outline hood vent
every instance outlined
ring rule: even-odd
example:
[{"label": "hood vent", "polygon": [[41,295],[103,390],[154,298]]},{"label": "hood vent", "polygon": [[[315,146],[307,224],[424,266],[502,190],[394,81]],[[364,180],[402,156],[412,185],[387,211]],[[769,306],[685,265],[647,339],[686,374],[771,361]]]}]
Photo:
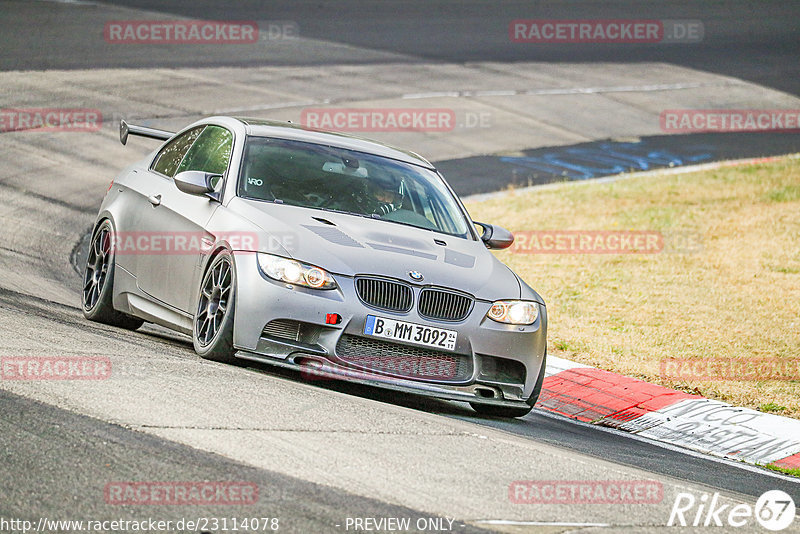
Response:
[{"label": "hood vent", "polygon": [[434,254],[425,253],[417,250],[382,244],[376,243],[367,243],[371,248],[382,251],[403,254],[426,259],[435,261],[439,258]]},{"label": "hood vent", "polygon": [[303,225],[303,227],[313,232],[324,239],[332,243],[343,246],[358,248],[364,248],[363,245],[335,227],[325,226],[319,226]]},{"label": "hood vent", "polygon": [[470,255],[461,253],[450,249],[447,249],[445,252],[444,262],[449,264],[465,268],[473,268],[475,264],[475,257]]}]

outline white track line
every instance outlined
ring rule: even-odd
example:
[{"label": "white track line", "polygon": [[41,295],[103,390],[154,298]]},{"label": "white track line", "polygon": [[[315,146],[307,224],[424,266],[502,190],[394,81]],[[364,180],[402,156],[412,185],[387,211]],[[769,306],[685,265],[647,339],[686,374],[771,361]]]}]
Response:
[{"label": "white track line", "polygon": [[[467,91],[437,91],[403,94],[398,97],[387,96],[378,98],[382,100],[397,98],[405,100],[443,98],[507,97],[512,96],[561,95],[594,94],[625,92],[647,92],[692,89],[706,87],[724,87],[734,85],[742,85],[732,82],[723,83],[691,83],[636,85],[595,87],[548,88],[531,90],[489,90]],[[289,102],[274,104],[258,104],[242,108],[224,109],[214,111],[210,114],[227,114],[248,111],[262,111],[294,108],[307,106],[335,104],[349,101],[342,98],[340,99],[326,99],[317,101]]]},{"label": "white track line", "polygon": [[558,88],[526,90],[489,90],[467,91],[439,91],[403,94],[401,99],[420,99],[450,97],[477,97],[510,96],[561,95],[612,93],[621,92],[650,92],[692,89],[707,87],[722,87],[742,84],[733,82],[720,83],[688,83],[633,85],[614,86]]},{"label": "white track line", "polygon": [[557,522],[535,521],[496,520],[474,520],[468,522],[476,524],[499,525],[533,526],[551,526],[574,527],[610,527],[613,525],[606,523],[572,522]]}]

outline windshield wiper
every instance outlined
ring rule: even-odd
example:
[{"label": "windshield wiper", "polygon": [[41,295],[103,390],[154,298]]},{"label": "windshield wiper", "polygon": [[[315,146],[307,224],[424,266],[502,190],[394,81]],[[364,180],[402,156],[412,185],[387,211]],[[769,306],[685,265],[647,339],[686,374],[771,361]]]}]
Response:
[{"label": "windshield wiper", "polygon": [[353,215],[361,217],[366,218],[372,219],[372,215],[368,215],[360,213],[353,212],[331,208],[320,207],[310,206],[302,206],[312,209],[316,209],[331,212],[342,214]]},{"label": "windshield wiper", "polygon": [[434,228],[420,226],[410,223],[388,219],[383,218],[378,214],[377,219],[394,224],[398,224],[424,230],[430,231],[439,234],[456,237],[464,238],[465,236],[462,234],[457,234],[448,232]]}]

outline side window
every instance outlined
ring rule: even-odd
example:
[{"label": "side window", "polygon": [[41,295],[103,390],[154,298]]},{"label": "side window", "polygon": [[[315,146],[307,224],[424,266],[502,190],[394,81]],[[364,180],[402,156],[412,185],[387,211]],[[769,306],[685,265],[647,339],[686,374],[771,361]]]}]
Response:
[{"label": "side window", "polygon": [[209,124],[188,151],[178,167],[177,172],[192,170],[197,170],[222,175],[227,170],[231,154],[233,136],[227,129]]},{"label": "side window", "polygon": [[184,156],[205,127],[200,126],[182,134],[167,144],[156,157],[152,169],[169,177],[173,177]]}]

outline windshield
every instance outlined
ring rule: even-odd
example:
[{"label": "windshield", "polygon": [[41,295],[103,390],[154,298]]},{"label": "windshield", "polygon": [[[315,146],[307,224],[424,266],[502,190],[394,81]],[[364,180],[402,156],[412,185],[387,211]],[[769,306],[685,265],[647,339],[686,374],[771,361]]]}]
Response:
[{"label": "windshield", "polygon": [[239,195],[251,199],[277,201],[290,205],[345,212],[413,226],[467,238],[468,232],[467,222],[453,196],[436,173],[421,167],[366,153],[300,141],[248,136],[239,184]]}]

